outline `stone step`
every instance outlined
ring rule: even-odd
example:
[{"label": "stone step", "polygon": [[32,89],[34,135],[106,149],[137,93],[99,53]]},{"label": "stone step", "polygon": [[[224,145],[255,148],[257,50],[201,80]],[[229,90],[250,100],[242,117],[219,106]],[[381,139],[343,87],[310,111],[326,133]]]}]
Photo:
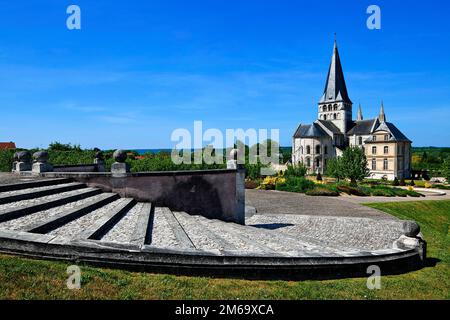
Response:
[{"label": "stone step", "polygon": [[143,203],[141,208],[138,214],[137,222],[135,226],[133,234],[130,242],[134,244],[140,245],[149,244],[151,243],[152,232],[153,226],[154,212],[152,209],[152,203]]},{"label": "stone step", "polygon": [[270,251],[279,253],[282,252],[295,252],[297,253],[302,252],[310,254],[328,253],[333,254],[338,254],[338,250],[324,246],[320,246],[316,243],[312,243],[308,241],[304,241],[300,238],[274,231],[250,226],[244,226],[233,223],[227,223],[217,220],[210,220],[200,216],[198,219],[200,223],[212,224],[226,232],[230,232],[233,234],[238,234],[250,240],[253,245],[261,246],[264,250],[266,246]]},{"label": "stone step", "polygon": [[37,190],[34,188],[28,189],[24,189],[20,191],[16,192],[8,192],[5,194],[0,194],[0,204],[4,204],[8,203],[37,198],[54,194],[66,192],[79,189],[87,187],[82,183],[73,182],[71,183],[63,184],[59,184],[54,186],[46,187]]},{"label": "stone step", "polygon": [[19,229],[22,231],[33,233],[40,233],[42,234],[47,233],[83,216],[116,200],[120,197],[114,193],[104,193],[95,197],[91,200],[87,202],[72,209],[64,210],[60,213],[47,219],[30,224]]},{"label": "stone step", "polygon": [[153,226],[151,230],[151,240],[150,245],[160,247],[169,247],[183,249],[196,249],[192,241],[182,226],[169,208],[163,207],[156,207],[154,211]]},{"label": "stone step", "polygon": [[73,182],[73,180],[69,178],[59,178],[57,179],[46,179],[33,181],[29,181],[11,184],[0,185],[0,192],[6,192],[20,190],[25,189],[42,187],[61,184],[64,184],[68,183]]},{"label": "stone step", "polygon": [[255,252],[265,254],[276,254],[281,250],[275,250],[271,247],[265,244],[258,241],[259,236],[257,238],[249,236],[247,232],[247,227],[238,224],[225,222],[219,220],[211,219],[206,218],[202,216],[192,216],[198,223],[202,225],[204,229],[209,229],[210,231],[215,233],[227,240],[229,242],[233,243],[238,250]]},{"label": "stone step", "polygon": [[215,232],[212,232],[209,228],[205,228],[195,217],[190,215],[185,212],[173,212],[178,221],[187,233],[189,237],[193,242],[196,248],[210,249],[225,250],[238,250],[238,247]]},{"label": "stone step", "polygon": [[78,190],[76,193],[69,195],[63,195],[59,198],[50,200],[44,199],[37,199],[36,203],[29,205],[28,204],[22,205],[18,204],[18,206],[13,207],[0,210],[0,222],[3,222],[18,218],[41,211],[56,207],[72,202],[87,198],[102,193],[101,189],[95,188],[86,188]]},{"label": "stone step", "polygon": [[80,233],[74,238],[78,239],[82,239],[99,240],[118,222],[123,218],[126,214],[137,202],[133,199],[123,199],[122,203],[121,203],[105,214],[92,225]]}]

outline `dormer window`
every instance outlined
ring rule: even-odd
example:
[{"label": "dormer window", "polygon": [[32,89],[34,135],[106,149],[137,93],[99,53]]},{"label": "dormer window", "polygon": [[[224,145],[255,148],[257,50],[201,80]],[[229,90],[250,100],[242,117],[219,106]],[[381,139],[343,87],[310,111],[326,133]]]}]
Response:
[{"label": "dormer window", "polygon": [[384,135],[384,140],[387,141],[388,141],[390,137],[389,134],[385,134],[387,135]]},{"label": "dormer window", "polygon": [[377,135],[373,135],[372,138],[372,139],[374,142],[377,141],[376,136]]}]

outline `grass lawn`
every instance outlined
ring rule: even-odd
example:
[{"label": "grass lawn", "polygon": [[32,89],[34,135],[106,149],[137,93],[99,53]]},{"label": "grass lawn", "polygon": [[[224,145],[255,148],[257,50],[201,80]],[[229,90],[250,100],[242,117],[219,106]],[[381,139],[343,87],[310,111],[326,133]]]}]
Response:
[{"label": "grass lawn", "polygon": [[365,278],[319,281],[252,281],[233,279],[219,279],[203,277],[192,277],[139,273],[82,266],[82,289],[69,291],[66,287],[66,269],[69,263],[32,260],[12,256],[0,255],[0,299],[450,299],[450,242],[449,231],[450,201],[423,201],[419,202],[383,203],[368,204],[368,206],[382,210],[402,219],[412,219],[418,222],[428,243],[428,256],[432,259],[429,266],[421,270],[402,275],[390,276],[383,276],[381,280],[382,290],[367,290]]}]

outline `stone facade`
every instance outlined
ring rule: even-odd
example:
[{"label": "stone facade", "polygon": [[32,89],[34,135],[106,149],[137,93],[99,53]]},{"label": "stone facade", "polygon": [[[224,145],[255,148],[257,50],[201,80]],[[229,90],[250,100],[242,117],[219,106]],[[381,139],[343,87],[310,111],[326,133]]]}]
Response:
[{"label": "stone facade", "polygon": [[318,104],[318,118],[313,124],[299,125],[293,137],[292,146],[292,163],[303,163],[308,169],[309,173],[325,173],[328,160],[342,155],[343,150],[349,146],[355,146],[363,148],[367,158],[371,178],[392,180],[396,177],[400,179],[410,177],[411,167],[411,141],[393,124],[387,121],[382,102],[379,115],[376,119],[364,120],[361,105],[358,111],[357,119],[353,121],[352,102],[348,95],[345,81],[336,42],[335,43],[324,92]]}]

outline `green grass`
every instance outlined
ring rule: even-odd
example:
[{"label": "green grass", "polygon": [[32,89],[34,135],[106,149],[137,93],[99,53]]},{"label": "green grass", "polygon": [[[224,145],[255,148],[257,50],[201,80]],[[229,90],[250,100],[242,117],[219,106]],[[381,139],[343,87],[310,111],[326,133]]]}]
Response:
[{"label": "green grass", "polygon": [[82,288],[76,291],[67,289],[65,283],[67,278],[66,269],[69,263],[33,260],[0,254],[0,299],[450,299],[450,249],[449,227],[450,201],[423,201],[419,202],[384,203],[368,204],[371,208],[376,208],[403,219],[417,220],[428,243],[428,258],[438,259],[436,265],[402,275],[381,277],[382,290],[367,290],[365,278],[318,281],[247,281],[249,280],[177,276],[160,274],[140,273],[82,266]]}]

